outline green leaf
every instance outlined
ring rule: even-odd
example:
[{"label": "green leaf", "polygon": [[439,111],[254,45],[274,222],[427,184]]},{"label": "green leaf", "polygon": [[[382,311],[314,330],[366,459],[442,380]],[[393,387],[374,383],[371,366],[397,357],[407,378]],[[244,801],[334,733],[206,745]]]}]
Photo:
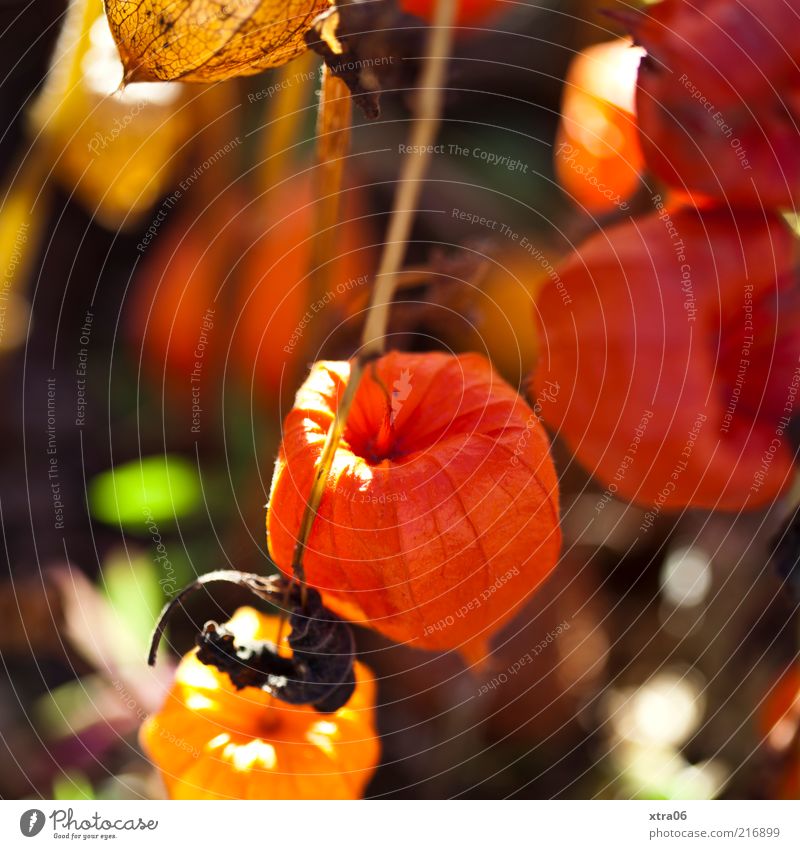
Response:
[{"label": "green leaf", "polygon": [[34,703],[33,711],[38,727],[43,729],[48,739],[60,739],[79,734],[87,728],[104,719],[101,706],[108,686],[98,675],[88,675],[51,689]]},{"label": "green leaf", "polygon": [[[122,551],[113,553],[103,565],[101,580],[111,608],[129,633],[137,637],[137,643],[145,645],[152,631],[153,625],[163,604],[163,594],[155,566],[144,555],[128,559]],[[169,559],[163,559],[164,577],[160,580],[171,582],[171,586],[176,583]]]},{"label": "green leaf", "polygon": [[120,465],[95,477],[88,487],[89,510],[95,519],[110,524],[121,525],[127,530],[142,533],[153,533],[153,523],[173,521],[194,511],[201,502],[200,478],[195,467],[183,457],[172,455],[150,457]]},{"label": "green leaf", "polygon": [[83,773],[76,771],[66,772],[54,779],[53,786],[53,801],[92,800],[95,798],[92,786],[88,779]]}]

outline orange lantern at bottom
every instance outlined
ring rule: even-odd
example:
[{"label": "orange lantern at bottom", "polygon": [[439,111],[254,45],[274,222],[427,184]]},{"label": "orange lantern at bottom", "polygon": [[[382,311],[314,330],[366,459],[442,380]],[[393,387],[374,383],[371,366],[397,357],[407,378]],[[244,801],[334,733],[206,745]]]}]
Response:
[{"label": "orange lantern at bottom", "polygon": [[[416,354],[392,352],[366,367],[357,390],[303,559],[307,581],[322,593],[326,606],[345,618],[370,626],[394,640],[425,649],[456,649],[472,660],[479,660],[491,635],[519,609],[555,566],[560,548],[557,481],[546,434],[534,410],[478,355]],[[349,362],[317,362],[285,420],[283,442],[273,481],[268,512],[269,548],[279,568],[289,572],[297,535],[325,439],[351,372]]]},{"label": "orange lantern at bottom", "polygon": [[[179,664],[174,685],[160,711],[146,720],[140,733],[142,747],[159,769],[171,799],[360,799],[380,757],[380,746],[374,723],[375,682],[363,664],[355,663],[356,689],[346,706],[331,714],[322,715],[309,706],[297,706],[278,701],[260,688],[247,687],[237,692],[227,675],[203,663],[191,651]],[[278,640],[279,617],[264,616],[250,607],[242,607],[226,626],[239,641]]]}]

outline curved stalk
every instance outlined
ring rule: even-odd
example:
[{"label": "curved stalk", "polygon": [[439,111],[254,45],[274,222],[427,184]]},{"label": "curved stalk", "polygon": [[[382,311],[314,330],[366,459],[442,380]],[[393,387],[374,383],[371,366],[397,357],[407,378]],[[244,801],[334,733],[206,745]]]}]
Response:
[{"label": "curved stalk", "polygon": [[435,15],[429,34],[426,56],[416,103],[409,144],[426,153],[406,159],[402,167],[385,243],[363,331],[361,349],[353,361],[348,383],[327,436],[301,522],[291,568],[298,581],[305,583],[303,557],[355,394],[366,364],[384,353],[390,307],[397,284],[397,276],[403,263],[421,189],[430,159],[429,151],[437,135],[441,120],[447,64],[452,44],[452,29],[458,6],[458,0],[438,0]]}]

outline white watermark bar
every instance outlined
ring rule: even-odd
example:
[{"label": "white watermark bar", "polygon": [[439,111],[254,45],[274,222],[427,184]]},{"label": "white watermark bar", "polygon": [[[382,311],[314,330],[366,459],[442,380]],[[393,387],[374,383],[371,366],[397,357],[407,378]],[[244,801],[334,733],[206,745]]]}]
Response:
[{"label": "white watermark bar", "polygon": [[647,846],[694,847],[800,847],[800,802],[756,801],[442,801],[282,802],[264,801],[242,802],[96,801],[50,802],[42,800],[4,801],[0,801],[0,846],[29,847],[57,842],[103,842],[118,846],[198,847],[277,846],[323,846],[327,849],[373,849],[377,847],[451,847],[482,849],[489,847],[612,847],[616,849],[640,849]]}]

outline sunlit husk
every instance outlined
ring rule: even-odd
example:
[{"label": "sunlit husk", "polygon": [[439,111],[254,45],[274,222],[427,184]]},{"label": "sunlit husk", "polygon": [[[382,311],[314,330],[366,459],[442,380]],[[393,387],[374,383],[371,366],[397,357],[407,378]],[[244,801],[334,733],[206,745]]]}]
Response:
[{"label": "sunlit husk", "polygon": [[138,4],[136,14],[131,16],[129,0],[106,0],[108,19],[123,60],[128,81],[176,80],[196,82],[208,82],[257,73],[262,70],[284,64],[307,49],[304,37],[315,17],[329,6],[328,0],[228,0],[220,4],[210,4],[202,0],[144,0]]},{"label": "sunlit husk", "polygon": [[[557,481],[544,429],[532,410],[479,355],[411,354],[391,352],[367,368],[359,388],[304,557],[307,580],[322,591],[328,605],[337,612],[412,646],[433,649],[455,648],[474,658],[479,647],[519,608],[555,565],[560,549]],[[284,439],[273,480],[268,513],[269,550],[281,568],[289,570],[300,521],[325,436],[350,373],[347,362],[317,362],[284,422]]]}]

